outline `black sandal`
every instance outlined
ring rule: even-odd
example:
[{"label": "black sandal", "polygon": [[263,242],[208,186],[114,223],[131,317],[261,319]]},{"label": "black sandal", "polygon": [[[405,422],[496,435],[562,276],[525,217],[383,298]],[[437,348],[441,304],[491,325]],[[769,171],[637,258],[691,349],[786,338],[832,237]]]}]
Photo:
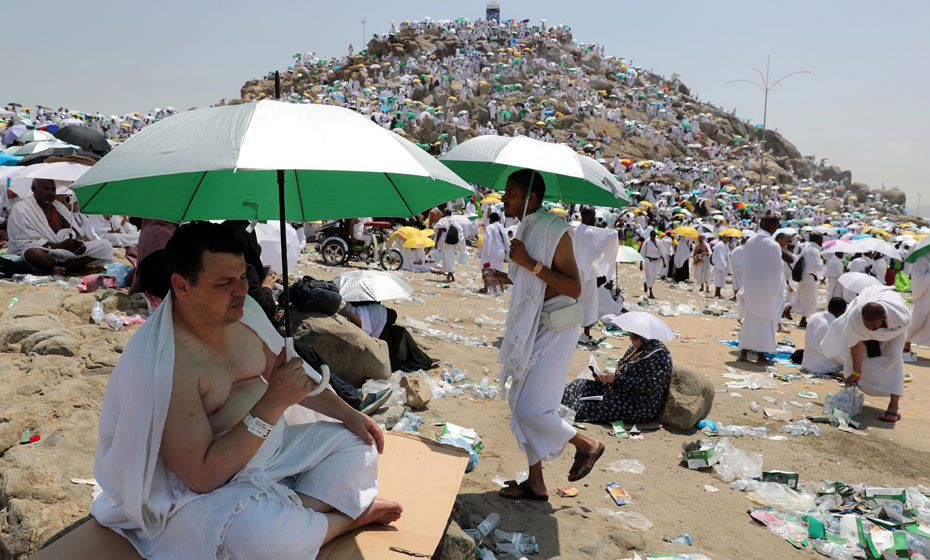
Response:
[{"label": "black sandal", "polygon": [[[574,482],[582,479],[588,475],[593,469],[596,463],[605,451],[605,447],[603,443],[599,443],[599,450],[593,454],[587,453],[575,453],[574,462],[569,472],[568,481]],[[580,460],[584,462],[579,464]]]}]

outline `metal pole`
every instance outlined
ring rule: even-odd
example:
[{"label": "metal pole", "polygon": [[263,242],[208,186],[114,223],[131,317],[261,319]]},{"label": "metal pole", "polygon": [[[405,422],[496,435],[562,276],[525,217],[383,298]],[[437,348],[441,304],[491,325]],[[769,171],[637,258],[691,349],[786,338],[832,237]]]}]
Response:
[{"label": "metal pole", "polygon": [[[284,288],[282,292],[282,303],[284,310],[285,336],[291,338],[291,331],[290,310],[288,288],[287,241],[286,230],[287,225],[286,221],[285,194],[285,179],[283,170],[276,170],[277,178],[279,202],[280,234],[281,250],[282,272],[283,282]],[[280,101],[281,97],[280,73],[275,70],[275,99]]]},{"label": "metal pole", "polygon": [[365,40],[367,36],[366,29],[366,20],[363,18],[361,21],[363,29],[362,42],[361,46],[360,47],[360,51],[365,49]]}]

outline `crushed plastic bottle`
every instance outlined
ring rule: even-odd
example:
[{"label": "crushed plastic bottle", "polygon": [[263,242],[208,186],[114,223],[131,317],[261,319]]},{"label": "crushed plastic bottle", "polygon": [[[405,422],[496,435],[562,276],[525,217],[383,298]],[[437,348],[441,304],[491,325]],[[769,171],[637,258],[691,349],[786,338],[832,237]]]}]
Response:
[{"label": "crushed plastic bottle", "polygon": [[509,532],[498,530],[494,530],[494,541],[501,543],[512,543],[517,544],[521,543],[532,544],[536,544],[536,537],[518,532]]},{"label": "crushed plastic bottle", "polygon": [[780,431],[796,436],[805,435],[821,436],[821,432],[820,427],[806,419],[798,421],[799,422],[784,425],[779,428]]},{"label": "crushed plastic bottle", "polygon": [[104,309],[100,301],[94,301],[91,308],[91,320],[95,323],[99,323],[103,320],[105,313]]},{"label": "crushed plastic bottle", "polygon": [[836,543],[824,540],[819,540],[814,543],[814,549],[821,554],[836,560],[854,560],[854,550]]},{"label": "crushed plastic bottle", "polygon": [[743,491],[754,491],[758,489],[759,481],[750,479],[738,479],[730,483],[730,488],[734,490]]},{"label": "crushed plastic bottle", "polygon": [[467,372],[463,372],[454,368],[452,376],[453,382],[459,383],[467,379]]},{"label": "crushed plastic bottle", "polygon": [[539,548],[538,544],[522,543],[512,543],[507,542],[503,543],[498,543],[494,546],[496,551],[503,554],[507,554],[513,558],[518,558],[524,554],[538,553]]},{"label": "crushed plastic bottle", "polygon": [[762,400],[771,404],[775,404],[778,402],[777,401],[774,397],[766,395],[768,396],[762,396]]},{"label": "crushed plastic bottle", "polygon": [[115,330],[119,330],[123,327],[123,323],[122,319],[117,314],[109,313],[104,316],[104,320],[109,327]]},{"label": "crushed plastic bottle", "polygon": [[755,400],[751,400],[749,404],[751,412],[756,412],[759,410],[759,406],[757,402]]}]

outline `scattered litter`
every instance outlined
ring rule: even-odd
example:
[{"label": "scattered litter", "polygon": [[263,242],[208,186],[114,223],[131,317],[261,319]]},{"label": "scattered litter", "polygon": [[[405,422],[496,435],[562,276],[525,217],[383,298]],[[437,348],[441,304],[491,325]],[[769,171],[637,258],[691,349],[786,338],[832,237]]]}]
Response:
[{"label": "scattered litter", "polygon": [[634,504],[635,503],[631,496],[623,489],[621,484],[616,482],[611,482],[606,485],[608,494],[613,501],[618,505]]},{"label": "scattered litter", "polygon": [[711,485],[704,485],[704,490],[709,493],[718,493],[719,491],[720,490],[716,487]]},{"label": "scattered litter", "polygon": [[636,474],[642,474],[646,469],[642,462],[637,459],[622,459],[608,464],[607,468],[613,472],[624,472]]},{"label": "scattered litter", "polygon": [[561,497],[576,497],[579,495],[579,491],[576,488],[570,487],[566,488],[561,488],[557,489],[557,494]]}]

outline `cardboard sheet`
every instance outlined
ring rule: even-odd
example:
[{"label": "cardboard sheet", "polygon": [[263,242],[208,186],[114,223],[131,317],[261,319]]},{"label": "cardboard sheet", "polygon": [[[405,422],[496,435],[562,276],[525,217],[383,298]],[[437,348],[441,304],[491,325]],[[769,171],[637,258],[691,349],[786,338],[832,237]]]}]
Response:
[{"label": "cardboard sheet", "polygon": [[[385,450],[379,461],[380,497],[400,502],[404,508],[403,516],[397,523],[386,527],[370,527],[342,536],[323,547],[318,556],[318,560],[410,560],[411,556],[390,550],[394,547],[425,554],[433,554],[443,536],[452,507],[463,477],[468,455],[465,451],[454,447],[438,444],[411,434],[385,432]],[[92,518],[79,527],[32,556],[30,560],[56,560],[64,557],[73,560],[141,560],[133,547],[119,535],[101,526]]]}]

